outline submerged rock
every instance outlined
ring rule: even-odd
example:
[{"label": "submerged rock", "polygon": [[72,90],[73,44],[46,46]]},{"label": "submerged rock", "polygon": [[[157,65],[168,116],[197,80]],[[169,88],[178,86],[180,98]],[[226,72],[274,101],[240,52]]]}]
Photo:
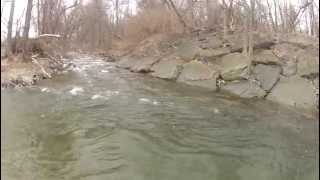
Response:
[{"label": "submerged rock", "polygon": [[198,61],[190,61],[192,62],[183,65],[183,69],[177,80],[178,82],[182,82],[190,85],[203,87],[212,90],[217,90],[216,81],[219,74],[219,73],[213,66],[204,64]]},{"label": "submerged rock", "polygon": [[222,57],[222,59],[220,65],[221,70],[221,75],[224,80],[236,80],[245,79],[247,78],[249,73],[248,68],[250,64],[250,61],[248,57],[240,53],[233,53]]},{"label": "submerged rock", "polygon": [[151,71],[153,71],[152,76],[155,77],[166,79],[176,79],[182,69],[182,65],[184,64],[184,61],[178,58],[170,57],[169,58],[165,58],[152,66]]},{"label": "submerged rock", "polygon": [[267,65],[259,64],[254,67],[253,72],[254,77],[260,82],[262,89],[266,91],[270,91],[278,81],[280,77],[281,68],[279,66],[273,65]]},{"label": "submerged rock", "polygon": [[273,101],[287,105],[294,106],[300,108],[311,108],[315,107],[316,101],[316,96],[313,85],[312,84],[309,80],[302,78],[298,76],[294,76],[288,78],[283,76],[267,97],[267,99]]},{"label": "submerged rock", "polygon": [[222,86],[220,90],[225,91],[243,98],[263,98],[266,94],[266,92],[260,87],[258,83],[247,80],[238,80],[240,81],[235,81],[227,83],[227,84]]}]

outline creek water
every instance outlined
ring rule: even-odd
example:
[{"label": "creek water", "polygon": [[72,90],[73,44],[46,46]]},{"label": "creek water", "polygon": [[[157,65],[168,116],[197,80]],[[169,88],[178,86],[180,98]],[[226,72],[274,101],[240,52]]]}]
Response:
[{"label": "creek water", "polygon": [[318,120],[306,118],[298,112],[267,101],[255,100],[242,100],[177,83],[158,79],[116,68],[113,63],[106,63],[99,59],[88,56],[83,56],[73,60],[77,67],[72,71],[40,83],[35,87],[1,90],[1,177],[7,180],[272,180],[314,180],[319,178],[319,153]]}]

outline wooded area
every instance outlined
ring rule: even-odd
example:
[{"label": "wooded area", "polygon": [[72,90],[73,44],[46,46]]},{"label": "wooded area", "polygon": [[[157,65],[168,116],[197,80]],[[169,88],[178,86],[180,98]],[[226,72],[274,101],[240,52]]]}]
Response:
[{"label": "wooded area", "polygon": [[[289,0],[284,0],[280,1],[276,0],[92,0],[85,2],[82,0],[74,0],[72,5],[67,5],[66,0],[28,0],[25,14],[24,24],[17,27],[13,33],[13,26],[14,20],[15,0],[7,1],[6,6],[10,6],[10,16],[7,22],[7,32],[6,39],[1,39],[2,44],[6,44],[8,52],[12,52],[14,39],[29,39],[30,26],[33,26],[38,35],[45,34],[59,34],[63,41],[78,48],[93,50],[105,50],[116,46],[119,42],[132,43],[136,43],[154,34],[183,34],[194,33],[204,31],[221,31],[225,36],[235,31],[243,34],[244,40],[243,52],[252,54],[253,31],[278,33],[301,32],[315,37],[319,37],[319,10],[318,3],[313,0],[303,0],[298,4],[294,4]],[[1,7],[1,22],[6,21],[3,17],[3,7]],[[132,4],[136,4],[135,8]]]}]

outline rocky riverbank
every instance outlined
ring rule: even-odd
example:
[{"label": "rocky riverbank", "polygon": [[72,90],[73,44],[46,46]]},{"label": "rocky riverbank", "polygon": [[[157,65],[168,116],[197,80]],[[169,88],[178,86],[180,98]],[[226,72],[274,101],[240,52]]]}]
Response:
[{"label": "rocky riverbank", "polygon": [[40,80],[45,79],[49,79],[58,74],[68,67],[67,62],[62,59],[57,59],[50,57],[40,57],[34,56],[29,60],[27,62],[23,61],[21,55],[16,55],[18,56],[13,56],[9,58],[2,60],[1,65],[1,88],[9,88],[29,86],[36,84]]},{"label": "rocky riverbank", "polygon": [[47,36],[42,36],[36,39],[31,39],[27,41],[21,40],[16,40],[14,48],[14,53],[8,55],[4,52],[2,52],[1,57],[1,88],[16,87],[20,87],[34,85],[38,81],[42,79],[52,78],[56,74],[60,73],[68,66],[64,60],[63,55],[63,51],[61,45],[57,36],[51,35],[45,35]]},{"label": "rocky riverbank", "polygon": [[170,41],[160,35],[147,39],[140,44],[128,55],[122,57],[117,63],[117,67],[128,69],[133,72],[142,73],[146,73],[154,77],[178,82],[209,89],[213,91],[223,91],[242,98],[261,98],[302,109],[318,109],[319,105],[318,101],[319,91],[319,44],[318,40],[301,34],[288,34],[279,36],[275,36],[256,32],[254,35],[254,53],[251,61],[246,55],[241,53],[243,43],[240,35],[235,33],[230,35],[223,39],[221,34],[208,32],[185,38],[178,38]]}]

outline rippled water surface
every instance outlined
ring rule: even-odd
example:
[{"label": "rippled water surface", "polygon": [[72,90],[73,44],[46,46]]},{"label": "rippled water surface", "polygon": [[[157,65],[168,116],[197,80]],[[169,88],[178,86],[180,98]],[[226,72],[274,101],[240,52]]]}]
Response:
[{"label": "rippled water surface", "polygon": [[207,92],[196,88],[157,79],[115,68],[113,64],[104,63],[97,58],[84,57],[74,60],[78,67],[75,71],[61,75],[49,81],[43,81],[36,87],[14,90],[1,90],[1,177],[7,180],[314,180],[319,178],[318,144],[318,121],[304,117],[299,113],[268,102],[249,100],[239,100],[220,94]]}]

